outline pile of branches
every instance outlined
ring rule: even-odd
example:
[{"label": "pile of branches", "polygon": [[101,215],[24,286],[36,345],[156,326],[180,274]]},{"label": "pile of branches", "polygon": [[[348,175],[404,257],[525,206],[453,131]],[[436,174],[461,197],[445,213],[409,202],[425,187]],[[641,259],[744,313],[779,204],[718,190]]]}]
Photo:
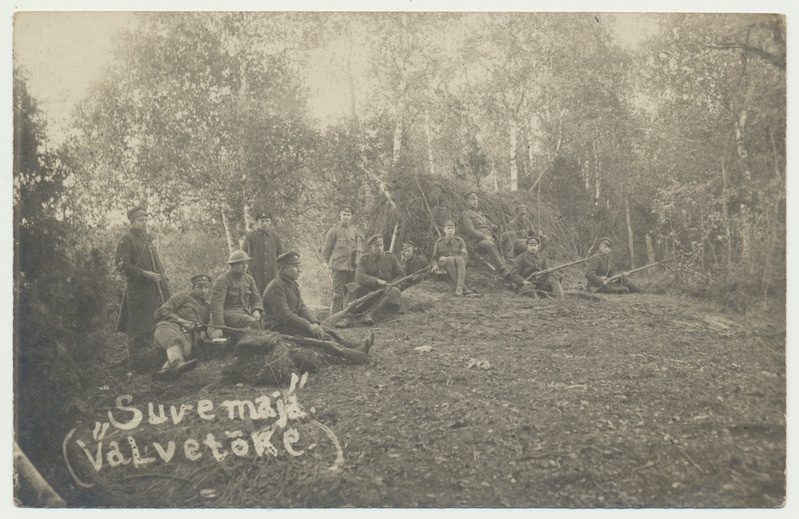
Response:
[{"label": "pile of branches", "polygon": [[282,338],[279,334],[265,330],[254,330],[243,335],[235,346],[235,363],[223,372],[224,379],[230,383],[244,383],[255,386],[266,386],[277,387],[286,386],[290,383],[292,374],[315,373],[325,364],[333,361],[331,356],[311,348],[300,346]]},{"label": "pile of branches", "polygon": [[[464,197],[472,189],[461,182],[443,177],[420,174],[399,176],[381,186],[382,197],[378,196],[367,212],[367,221],[371,223],[366,235],[382,234],[388,249],[393,242],[392,252],[399,253],[403,241],[413,241],[424,256],[429,257],[447,219],[453,219],[457,225],[456,234],[469,241],[462,232],[461,213],[467,206]],[[578,256],[574,231],[564,225],[556,210],[542,200],[540,204],[534,195],[525,191],[491,193],[479,192],[479,209],[498,226],[499,233],[505,232],[519,205],[528,206],[530,218],[550,239],[547,249],[547,255],[551,260],[564,259],[573,259]]]}]

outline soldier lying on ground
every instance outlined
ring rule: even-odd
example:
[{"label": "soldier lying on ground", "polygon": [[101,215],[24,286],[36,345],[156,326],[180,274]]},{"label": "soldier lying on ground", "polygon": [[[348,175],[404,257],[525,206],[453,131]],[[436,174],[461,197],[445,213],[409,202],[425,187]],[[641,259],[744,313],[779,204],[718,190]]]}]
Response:
[{"label": "soldier lying on ground", "polygon": [[594,292],[623,294],[632,293],[640,293],[641,289],[623,276],[623,277],[613,282],[609,282],[609,278],[613,277],[613,269],[609,255],[612,245],[612,241],[606,237],[600,240],[598,247],[600,255],[592,260],[588,265],[586,273],[589,289],[593,289]]},{"label": "soldier lying on ground", "polygon": [[263,296],[264,308],[264,328],[288,335],[307,337],[328,341],[333,341],[350,349],[361,351],[368,353],[374,342],[373,331],[360,345],[354,342],[345,340],[337,335],[334,331],[322,326],[315,316],[312,316],[302,299],[297,282],[301,272],[300,256],[295,252],[289,251],[278,257],[278,276],[268,284]]},{"label": "soldier lying on ground", "polygon": [[[221,275],[214,281],[211,291],[211,325],[235,328],[242,328],[261,329],[260,321],[263,310],[262,298],[258,291],[254,278],[247,273],[247,262],[252,259],[243,251],[237,250],[231,254],[228,261],[229,271]],[[215,329],[209,333],[212,339],[222,337],[222,330]]]},{"label": "soldier lying on ground", "polygon": [[[356,282],[348,286],[347,304],[372,291],[378,290],[392,282],[405,276],[405,272],[397,257],[392,253],[383,250],[384,242],[382,235],[373,235],[367,242],[369,253],[364,255],[359,259],[356,271]],[[401,292],[398,287],[392,286],[375,302],[370,302],[371,307],[363,315],[361,319],[362,323],[370,326],[375,324],[375,316],[382,311],[398,311],[401,301]],[[345,328],[354,324],[353,318],[347,317],[338,323],[337,327]]]},{"label": "soldier lying on ground", "polygon": [[454,220],[446,220],[443,225],[444,236],[438,239],[435,244],[433,250],[432,259],[436,264],[436,270],[446,272],[456,284],[455,295],[460,296],[471,293],[466,287],[465,283],[466,269],[468,258],[468,254],[464,240],[462,238],[455,236],[456,227]]},{"label": "soldier lying on ground", "polygon": [[211,278],[204,274],[191,277],[191,291],[183,291],[173,296],[154,312],[154,317],[158,323],[155,328],[154,335],[156,346],[164,349],[168,360],[159,371],[153,374],[153,378],[157,380],[164,380],[176,378],[184,372],[196,367],[197,359],[185,360],[192,355],[193,333],[205,335],[205,331],[193,331],[196,324],[208,324],[210,317],[210,306],[207,300],[210,293]]},{"label": "soldier lying on ground", "polygon": [[546,260],[539,251],[540,245],[539,237],[528,237],[525,245],[517,244],[515,251],[516,255],[510,277],[517,294],[533,297],[540,291],[551,292],[557,299],[564,299],[564,294],[558,277],[554,274],[544,275],[543,279],[535,280],[526,279],[536,272],[542,271],[549,268]]}]

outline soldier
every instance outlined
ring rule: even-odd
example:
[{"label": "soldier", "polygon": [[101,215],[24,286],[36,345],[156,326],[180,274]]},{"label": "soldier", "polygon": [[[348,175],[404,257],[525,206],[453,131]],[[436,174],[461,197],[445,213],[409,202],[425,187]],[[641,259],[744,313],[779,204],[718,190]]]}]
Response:
[{"label": "soldier", "polygon": [[468,255],[465,242],[462,238],[455,236],[456,226],[454,220],[446,220],[443,225],[444,236],[438,239],[435,244],[433,250],[432,259],[436,264],[436,269],[446,272],[456,284],[455,296],[460,296],[471,293],[465,286],[465,278]]},{"label": "soldier", "polygon": [[511,260],[514,256],[514,252],[516,244],[521,244],[523,250],[526,250],[526,238],[533,236],[539,238],[540,246],[540,250],[542,253],[548,242],[548,237],[536,229],[532,221],[529,217],[528,207],[522,204],[516,207],[516,212],[514,217],[509,223],[507,232],[503,233],[502,247],[506,260]]},{"label": "soldier", "polygon": [[416,253],[416,246],[411,240],[403,243],[401,254],[401,262],[406,275],[414,274],[411,278],[404,283],[403,289],[407,288],[422,281],[426,273],[419,273],[418,271],[422,270],[429,266],[430,262],[423,256]]},{"label": "soldier", "polygon": [[128,334],[128,359],[132,371],[145,372],[154,369],[160,361],[155,359],[158,353],[153,344],[153,331],[156,323],[153,313],[172,295],[152,237],[147,232],[148,214],[142,208],[134,207],[128,213],[130,228],[121,239],[116,248],[115,263],[118,270],[124,275],[126,282],[116,331]]},{"label": "soldier", "polygon": [[300,255],[295,252],[289,251],[278,257],[278,276],[269,283],[263,297],[264,303],[264,327],[277,332],[296,336],[309,337],[341,344],[348,348],[368,353],[374,342],[374,331],[360,345],[343,339],[337,335],[334,331],[322,326],[320,322],[309,312],[301,297],[297,281],[301,273]]},{"label": "soldier", "polygon": [[257,228],[246,235],[243,247],[243,251],[252,257],[249,267],[249,273],[254,278],[259,294],[262,294],[267,284],[275,277],[277,269],[276,258],[284,252],[282,241],[271,229],[272,217],[269,213],[262,213],[257,216]]},{"label": "soldier", "polygon": [[541,279],[533,280],[526,280],[532,273],[548,269],[547,260],[539,253],[540,242],[538,237],[530,237],[526,239],[526,245],[516,244],[516,255],[510,277],[517,294],[534,297],[537,291],[551,292],[557,299],[564,299],[564,294],[559,279],[553,274],[547,275]]},{"label": "soldier", "polygon": [[473,240],[476,250],[480,253],[488,255],[491,264],[504,276],[508,276],[509,270],[505,265],[504,260],[498,250],[495,238],[496,232],[496,225],[492,222],[481,212],[477,210],[479,202],[477,192],[469,192],[466,196],[466,202],[469,207],[462,212],[462,222],[466,236]]},{"label": "soldier", "polygon": [[328,265],[332,272],[332,291],[331,314],[341,311],[345,297],[345,285],[354,282],[358,258],[363,251],[363,237],[351,222],[353,214],[351,206],[342,206],[339,211],[340,222],[328,231],[322,253],[323,258]]},{"label": "soldier", "polygon": [[[258,291],[253,277],[247,274],[247,262],[252,259],[243,250],[237,250],[231,254],[228,261],[229,271],[221,275],[214,281],[211,291],[211,327],[221,326],[225,327],[261,329],[260,321],[263,310],[262,299]],[[218,338],[222,336],[222,329],[213,329],[210,333],[211,338]]]},{"label": "soldier", "polygon": [[[347,296],[346,304],[372,291],[377,290],[400,278],[405,276],[404,269],[394,254],[383,250],[384,240],[381,235],[372,235],[367,242],[369,253],[364,255],[359,259],[355,277],[355,285]],[[370,326],[375,324],[374,317],[378,312],[385,310],[398,310],[401,302],[401,290],[395,286],[390,288],[380,297],[376,303],[370,302],[372,306],[362,317],[361,322]],[[338,327],[347,327],[353,324],[352,319],[348,317],[338,323]]]},{"label": "soldier", "polygon": [[157,380],[165,380],[178,377],[184,372],[196,367],[196,359],[186,360],[192,353],[193,340],[192,333],[197,333],[204,337],[206,331],[195,331],[196,325],[207,325],[210,318],[210,306],[207,300],[210,293],[211,279],[208,275],[201,274],[191,278],[191,290],[177,293],[166,302],[155,312],[154,317],[158,322],[154,334],[156,345],[166,351],[167,361],[161,369],[152,376]]},{"label": "soldier", "polygon": [[613,268],[611,264],[609,253],[612,246],[612,241],[607,238],[602,238],[599,243],[598,248],[600,256],[593,259],[589,262],[586,274],[589,288],[592,292],[621,294],[634,293],[638,293],[642,290],[624,277],[612,283],[608,281],[613,274]]}]

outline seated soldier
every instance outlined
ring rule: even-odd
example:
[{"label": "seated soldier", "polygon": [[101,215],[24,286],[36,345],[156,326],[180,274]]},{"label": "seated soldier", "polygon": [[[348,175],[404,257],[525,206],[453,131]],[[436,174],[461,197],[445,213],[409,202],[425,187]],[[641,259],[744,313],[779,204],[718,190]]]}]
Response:
[{"label": "seated soldier", "polygon": [[632,283],[624,276],[617,280],[611,282],[610,279],[613,275],[613,269],[609,254],[612,246],[612,242],[609,238],[604,238],[599,241],[598,249],[600,255],[590,261],[586,273],[586,277],[588,281],[588,287],[591,292],[623,294],[632,293],[638,293],[642,290]]},{"label": "seated soldier", "polygon": [[454,235],[456,228],[454,220],[446,220],[443,225],[444,236],[438,239],[435,244],[433,250],[432,259],[436,264],[436,269],[443,271],[448,274],[456,284],[455,295],[461,296],[472,292],[466,288],[465,281],[466,269],[468,258],[468,254],[464,240]]},{"label": "seated soldier", "polygon": [[505,261],[498,248],[501,245],[496,242],[496,226],[488,217],[478,210],[479,200],[476,192],[469,192],[466,196],[467,209],[461,212],[461,217],[464,235],[471,240],[477,252],[490,258],[487,262],[494,270],[499,272],[507,279],[510,269],[506,266]]},{"label": "seated soldier", "polygon": [[195,326],[208,324],[210,316],[210,306],[207,301],[210,292],[211,278],[206,275],[198,275],[191,278],[192,287],[190,291],[183,291],[174,295],[155,311],[154,316],[157,323],[154,333],[156,346],[163,348],[167,356],[167,361],[160,370],[152,376],[157,380],[164,380],[176,378],[184,372],[196,367],[197,359],[185,360],[192,354],[193,339],[192,334],[196,333],[204,335],[205,331],[195,331]]},{"label": "seated soldier", "polygon": [[360,345],[343,339],[332,330],[323,327],[320,323],[308,310],[301,297],[297,281],[301,273],[301,264],[299,254],[291,251],[283,254],[277,258],[278,274],[267,286],[263,295],[264,309],[264,328],[281,333],[335,342],[343,345],[347,348],[357,350],[368,353],[374,342],[374,331]]},{"label": "seated soldier", "polygon": [[[405,272],[397,257],[392,253],[383,250],[384,242],[382,235],[374,235],[367,240],[368,253],[360,257],[356,270],[356,282],[348,286],[348,293],[345,305],[372,291],[378,290],[405,276]],[[398,287],[394,286],[389,289],[375,301],[368,301],[369,308],[363,315],[361,319],[362,323],[370,326],[375,324],[375,315],[382,311],[398,311],[401,301],[401,292]],[[338,323],[339,328],[353,325],[352,319],[348,317]]]},{"label": "seated soldier", "polygon": [[[211,327],[219,327],[261,329],[260,321],[263,308],[261,296],[258,292],[254,278],[247,273],[247,262],[252,259],[244,251],[238,250],[231,254],[228,261],[229,271],[221,275],[214,281],[211,291]],[[213,329],[210,333],[211,338],[217,338],[222,336],[222,329]]]},{"label": "seated soldier", "polygon": [[521,243],[516,245],[516,255],[510,277],[517,294],[534,297],[540,291],[551,292],[557,299],[564,299],[564,294],[559,279],[553,274],[549,274],[540,279],[527,279],[534,273],[548,269],[547,262],[539,251],[540,245],[539,237],[528,237],[523,250]]},{"label": "seated soldier", "polygon": [[526,251],[526,238],[534,236],[539,238],[540,246],[540,252],[543,252],[548,242],[548,237],[536,230],[531,219],[530,219],[527,206],[523,205],[516,206],[515,216],[508,224],[508,230],[502,234],[502,249],[505,255],[506,260],[511,261],[515,255],[514,252],[516,244],[522,244],[522,249]]},{"label": "seated soldier", "polygon": [[431,264],[426,258],[417,253],[415,244],[411,240],[403,243],[401,254],[401,262],[406,275],[414,275],[404,283],[403,289],[407,288],[422,281],[427,272],[418,272],[427,268]]}]

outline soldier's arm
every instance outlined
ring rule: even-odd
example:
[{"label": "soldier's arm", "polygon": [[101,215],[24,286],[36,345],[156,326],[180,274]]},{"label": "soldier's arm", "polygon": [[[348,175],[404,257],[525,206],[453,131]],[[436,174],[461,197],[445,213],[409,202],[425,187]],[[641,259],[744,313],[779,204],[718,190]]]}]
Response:
[{"label": "soldier's arm", "polygon": [[180,317],[177,312],[185,301],[185,294],[179,293],[171,297],[154,312],[154,317],[156,321],[186,322],[186,320]]},{"label": "soldier's arm", "polygon": [[520,286],[524,284],[525,280],[523,276],[524,272],[525,264],[524,255],[518,255],[514,260],[513,266],[509,275],[510,279],[515,285]]},{"label": "soldier's arm", "polygon": [[115,257],[115,263],[118,270],[129,280],[145,279],[144,274],[145,270],[135,265],[137,258],[132,258],[133,254],[133,246],[126,236],[120,240],[117,246]]},{"label": "soldier's arm", "polygon": [[326,236],[325,243],[322,250],[322,256],[326,264],[330,261],[335,243],[336,239],[336,228],[334,227],[329,230]]},{"label": "soldier's arm", "polygon": [[276,250],[275,257],[279,256],[285,252],[284,247],[283,241],[277,236],[275,236],[275,246]]},{"label": "soldier's arm", "polygon": [[225,326],[224,315],[224,305],[227,293],[228,285],[225,277],[219,277],[214,283],[212,287],[210,309],[211,315],[210,322],[212,326]]},{"label": "soldier's arm", "polygon": [[433,262],[437,262],[441,256],[440,249],[439,251],[439,246],[440,240],[435,242],[431,258]]},{"label": "soldier's arm", "polygon": [[464,233],[471,238],[478,240],[486,239],[485,235],[484,235],[476,230],[474,224],[472,216],[467,210],[462,213],[462,221]]},{"label": "soldier's arm", "polygon": [[595,258],[590,261],[587,268],[585,275],[589,282],[589,285],[596,286],[603,286],[603,281],[597,273],[599,266],[599,259]]},{"label": "soldier's arm", "polygon": [[372,289],[380,288],[377,282],[378,278],[375,276],[368,275],[365,263],[368,256],[364,255],[358,261],[356,269],[355,279],[356,283],[367,288]]},{"label": "soldier's arm", "polygon": [[281,283],[271,283],[264,295],[265,299],[265,304],[268,305],[278,321],[285,326],[290,326],[306,330],[311,331],[311,321],[300,315],[296,314],[290,309],[285,291],[285,286]]},{"label": "soldier's arm", "polygon": [[468,260],[468,253],[467,248],[465,242],[462,238],[458,238],[459,247],[458,254],[464,258],[464,260]]},{"label": "soldier's arm", "polygon": [[253,277],[248,275],[247,282],[250,293],[249,304],[252,311],[257,310],[262,313],[264,309],[262,296],[259,292],[256,284]]},{"label": "soldier's arm", "polygon": [[402,265],[396,256],[392,254],[392,272],[393,276],[392,278],[392,282],[406,276],[405,271]]}]

